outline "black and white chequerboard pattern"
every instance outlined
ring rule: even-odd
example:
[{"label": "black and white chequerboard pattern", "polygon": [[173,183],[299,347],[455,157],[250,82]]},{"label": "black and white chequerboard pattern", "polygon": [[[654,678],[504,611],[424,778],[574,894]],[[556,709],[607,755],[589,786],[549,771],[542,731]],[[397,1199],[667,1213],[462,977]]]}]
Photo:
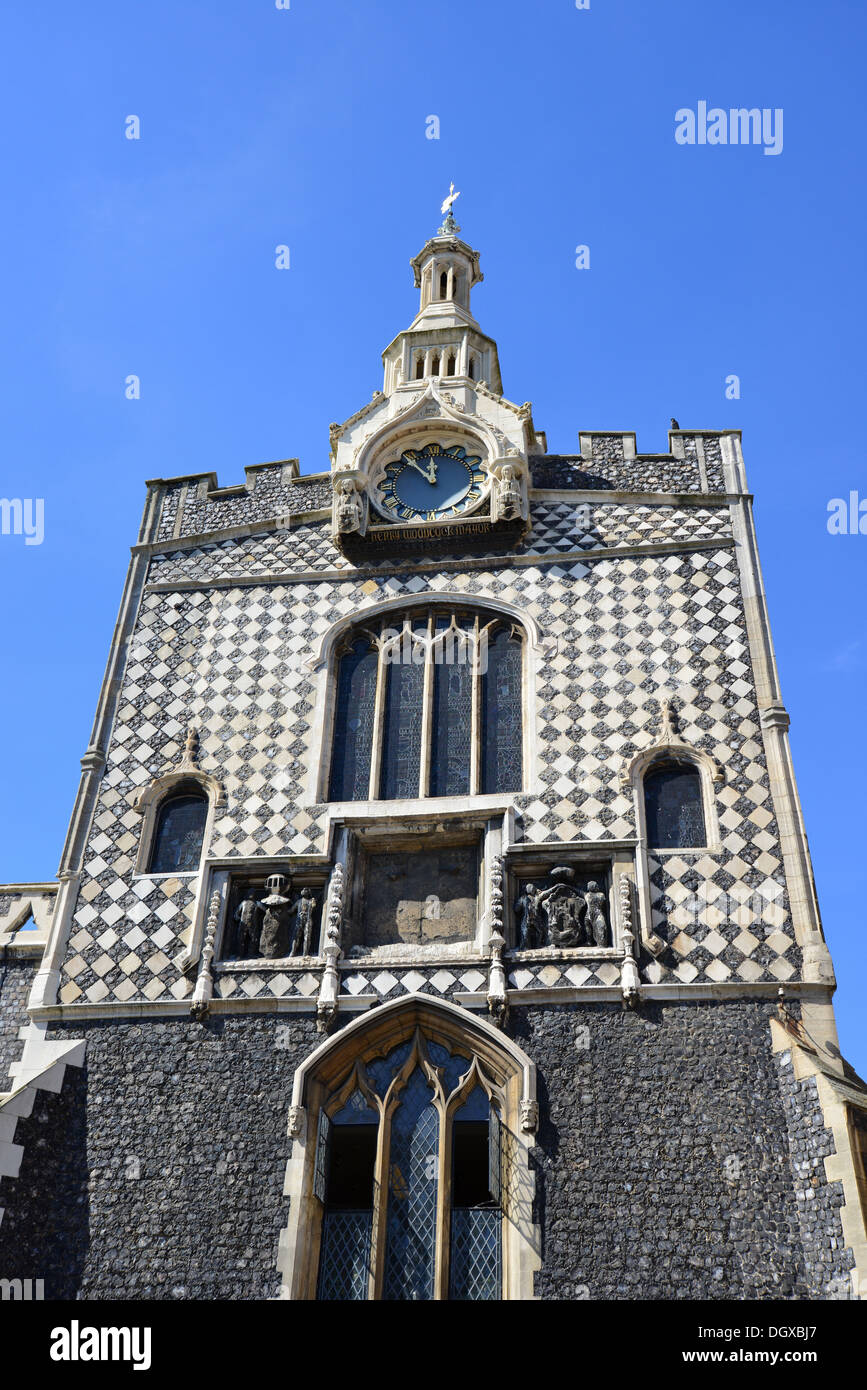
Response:
[{"label": "black and white chequerboard pattern", "polygon": [[[517,552],[522,555],[540,555],[686,541],[707,541],[731,538],[730,516],[727,507],[676,507],[661,505],[604,505],[581,502],[579,493],[574,502],[533,501],[531,511],[531,531]],[[301,523],[293,528],[162,553],[152,561],[150,581],[156,583],[248,577],[338,570],[350,573],[356,568],[334,545],[327,522]],[[398,571],[407,561],[383,556],[363,562],[365,570]]]},{"label": "black and white chequerboard pattern", "polygon": [[[733,552],[725,547],[661,555],[627,555],[514,566],[505,558],[478,570],[323,579],[297,583],[146,594],[131,648],[62,981],[62,1002],[184,997],[190,988],[173,963],[185,943],[194,908],[190,879],[136,878],[133,871],[142,819],[131,808],[139,787],[175,763],[189,724],[201,733],[201,766],[224,780],[229,800],[215,824],[210,854],[243,856],[324,853],[325,806],[303,804],[311,769],[322,753],[311,729],[315,676],[307,665],[331,624],[389,597],[458,592],[508,601],[537,621],[546,642],[535,693],[539,788],[515,797],[520,837],[538,845],[633,836],[633,804],[617,780],[622,765],[656,733],[661,697],[674,696],[684,738],[711,753],[726,769],[726,782],[717,792],[723,849],[713,856],[713,871],[752,891],[779,897],[783,882]],[[701,915],[680,931],[664,931],[673,887],[654,870],[655,914],[670,943],[659,968],[684,981],[751,977],[740,956],[768,970],[764,957],[793,964],[789,915],[749,953],[733,939],[728,952],[708,937]],[[278,548],[297,538],[295,531],[255,539]],[[661,873],[680,883],[670,860]]]}]

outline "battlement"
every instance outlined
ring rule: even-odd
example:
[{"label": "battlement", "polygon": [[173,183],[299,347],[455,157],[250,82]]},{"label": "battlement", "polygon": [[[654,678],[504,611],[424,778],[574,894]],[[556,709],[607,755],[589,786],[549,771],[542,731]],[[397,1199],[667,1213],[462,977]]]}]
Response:
[{"label": "battlement", "polygon": [[[665,453],[637,453],[635,431],[579,431],[579,455],[537,455],[530,460],[533,486],[538,489],[599,490],[659,493],[720,493],[742,489],[742,476],[735,478],[734,462],[741,459],[739,430],[678,430],[668,431],[669,450]],[[723,448],[723,441],[730,439],[732,443]]]},{"label": "battlement", "polygon": [[[530,457],[532,487],[543,490],[563,490],[715,494],[744,490],[739,430],[669,430],[667,453],[638,453],[635,431],[580,431],[578,454],[540,454]],[[332,497],[330,472],[301,475],[298,458],[248,465],[243,483],[221,486],[215,472],[211,471],[149,480],[148,534],[140,539],[159,543],[202,535],[274,519],[330,510]]]},{"label": "battlement", "polygon": [[581,457],[587,459],[607,458],[625,461],[638,458],[649,459],[683,458],[699,449],[698,441],[714,441],[718,452],[718,441],[724,436],[736,436],[740,441],[741,431],[734,429],[678,429],[668,430],[668,451],[664,453],[637,453],[635,431],[579,431],[579,446]]},{"label": "battlement", "polygon": [[331,503],[330,472],[301,476],[298,458],[262,463],[245,467],[245,483],[220,487],[216,472],[196,473],[165,479],[148,479],[149,499],[157,492],[159,513],[149,540],[162,541],[202,534],[281,516],[288,516],[329,508]]}]

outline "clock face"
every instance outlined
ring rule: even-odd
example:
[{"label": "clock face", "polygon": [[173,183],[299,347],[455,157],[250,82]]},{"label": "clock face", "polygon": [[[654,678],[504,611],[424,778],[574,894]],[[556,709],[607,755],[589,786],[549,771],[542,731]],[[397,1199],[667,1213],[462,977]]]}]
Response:
[{"label": "clock face", "polygon": [[381,507],[395,519],[417,521],[432,521],[461,515],[479,501],[487,478],[481,467],[481,456],[468,456],[463,446],[429,443],[418,449],[406,449],[399,458],[386,466],[381,487]]}]

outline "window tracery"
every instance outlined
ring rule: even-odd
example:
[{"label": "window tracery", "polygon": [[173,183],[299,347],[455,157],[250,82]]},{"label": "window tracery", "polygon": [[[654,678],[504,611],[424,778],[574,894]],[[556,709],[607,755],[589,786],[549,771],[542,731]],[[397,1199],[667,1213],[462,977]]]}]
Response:
[{"label": "window tracery", "polygon": [[414,1036],[366,1064],[359,1060],[320,1108],[314,1164],[314,1191],[324,1208],[317,1297],[321,1300],[427,1301],[445,1297],[466,1302],[501,1298],[502,1204],[502,1094],[476,1055],[451,1050],[416,1030]]},{"label": "window tracery", "polygon": [[330,800],[407,799],[521,791],[523,784],[523,697],[524,635],[516,624],[485,611],[432,607],[426,611],[384,616],[377,624],[351,631],[340,649],[335,684],[336,691],[329,788]]}]

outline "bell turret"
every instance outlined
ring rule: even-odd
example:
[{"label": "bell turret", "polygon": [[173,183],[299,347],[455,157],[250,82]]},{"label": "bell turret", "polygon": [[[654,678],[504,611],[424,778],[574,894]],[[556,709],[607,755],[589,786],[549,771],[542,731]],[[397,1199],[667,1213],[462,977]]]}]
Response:
[{"label": "bell turret", "polygon": [[409,328],[395,338],[383,354],[385,371],[384,390],[386,395],[430,378],[447,378],[459,383],[486,381],[497,394],[502,392],[496,343],[482,333],[471,311],[471,290],[484,279],[479,266],[479,253],[458,237],[461,230],[455,219],[452,206],[458,196],[453,185],[441,208],[446,217],[437,232],[411,261],[415,285],[420,291],[419,311]]}]

